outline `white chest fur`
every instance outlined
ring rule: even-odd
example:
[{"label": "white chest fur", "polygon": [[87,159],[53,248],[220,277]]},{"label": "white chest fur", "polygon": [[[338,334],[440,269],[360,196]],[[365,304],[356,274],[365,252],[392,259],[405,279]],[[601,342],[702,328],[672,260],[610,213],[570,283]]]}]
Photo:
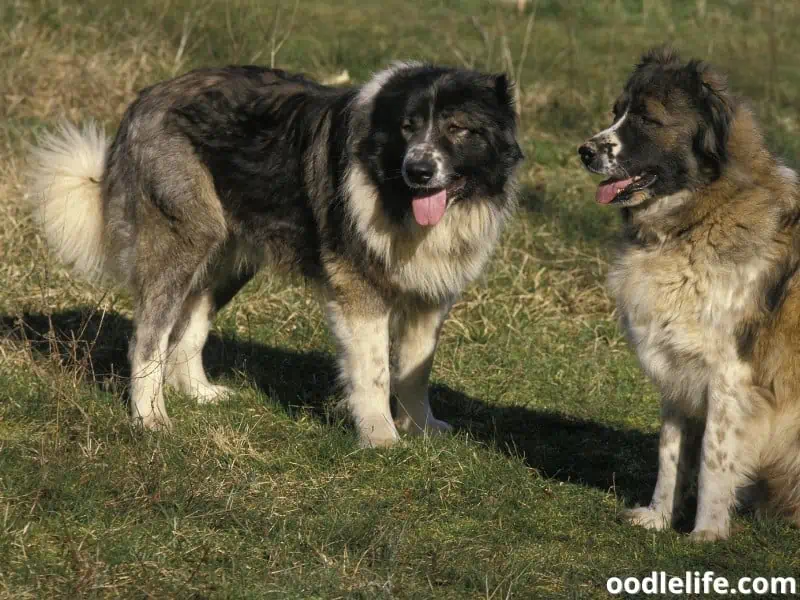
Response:
[{"label": "white chest fur", "polygon": [[372,252],[386,266],[388,278],[403,292],[413,292],[435,300],[449,299],[458,296],[463,289],[479,275],[489,258],[498,240],[508,213],[484,202],[459,203],[450,207],[437,225],[425,230],[414,224],[399,226],[391,221],[382,207],[376,191],[358,166],[352,166],[347,181],[350,202],[349,208],[354,227]]},{"label": "white chest fur", "polygon": [[742,264],[722,264],[712,249],[671,249],[658,247],[651,249],[630,248],[622,252],[609,275],[609,284],[616,298],[622,324],[643,368],[665,395],[684,406],[688,413],[704,411],[705,394],[710,378],[719,377],[728,381],[740,381],[750,379],[750,366],[740,360],[737,349],[736,328],[752,305],[758,284],[768,265],[764,260],[756,258]]}]

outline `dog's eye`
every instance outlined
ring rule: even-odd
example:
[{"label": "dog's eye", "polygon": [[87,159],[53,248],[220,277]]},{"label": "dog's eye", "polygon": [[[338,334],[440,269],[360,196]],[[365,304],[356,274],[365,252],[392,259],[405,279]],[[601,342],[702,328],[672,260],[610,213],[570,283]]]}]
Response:
[{"label": "dog's eye", "polygon": [[448,130],[451,135],[463,135],[469,133],[470,131],[469,129],[461,125],[453,123],[448,126]]},{"label": "dog's eye", "polygon": [[642,113],[640,116],[644,122],[658,127],[663,126],[663,122],[651,116],[646,113]]},{"label": "dog's eye", "polygon": [[409,135],[414,133],[414,127],[410,120],[404,120],[401,125],[401,128],[402,132]]}]

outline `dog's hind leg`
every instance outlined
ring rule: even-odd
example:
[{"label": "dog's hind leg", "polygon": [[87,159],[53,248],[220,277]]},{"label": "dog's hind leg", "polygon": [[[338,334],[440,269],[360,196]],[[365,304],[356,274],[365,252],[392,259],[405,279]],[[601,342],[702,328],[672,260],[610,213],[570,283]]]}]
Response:
[{"label": "dog's hind leg", "polygon": [[[152,269],[149,276],[140,278],[147,285],[141,285],[134,320],[134,336],[130,345],[130,355],[132,379],[131,402],[131,417],[147,428],[156,429],[170,426],[163,398],[163,385],[168,374],[170,383],[207,401],[223,392],[208,383],[202,363],[202,349],[208,334],[213,306],[210,293],[196,290],[198,273],[202,273],[207,259],[177,254],[175,264],[156,275]],[[187,265],[194,265],[191,271]]]},{"label": "dog's hind leg", "polygon": [[129,356],[131,364],[131,401],[130,408],[132,420],[148,429],[170,428],[171,424],[165,406],[163,394],[164,372],[170,334],[180,315],[181,306],[187,292],[170,290],[165,286],[159,286],[160,293],[145,293],[139,299],[134,319],[134,335],[130,343]]},{"label": "dog's hind leg", "polygon": [[428,383],[439,333],[443,322],[449,311],[450,305],[441,306],[413,306],[399,312],[395,317],[394,338],[394,367],[393,378],[394,390],[397,397],[397,416],[395,421],[399,430],[414,434],[420,434],[426,432],[443,432],[451,430],[451,425],[434,417],[429,404]]},{"label": "dog's hind leg", "polygon": [[[166,376],[166,383],[194,397],[201,403],[211,403],[232,392],[228,387],[209,383],[203,363],[202,354],[214,316],[223,308],[254,275],[255,270],[245,270],[232,277],[224,278],[213,287],[189,295],[183,304],[180,317],[173,329],[169,339],[168,362]],[[217,276],[212,274],[211,280]]]},{"label": "dog's hind leg", "polygon": [[[156,127],[147,141],[147,151],[142,150],[130,139],[133,163],[118,169],[119,186],[127,203],[124,214],[133,214],[131,288],[136,297],[135,329],[129,352],[132,370],[131,413],[133,419],[147,428],[169,427],[163,396],[164,375],[168,361],[171,335],[179,358],[189,358],[179,376],[182,383],[189,383],[203,371],[199,353],[208,333],[209,303],[199,291],[207,288],[209,264],[213,263],[229,234],[222,206],[207,168],[198,161],[191,144],[170,132]],[[139,119],[138,126],[154,127],[147,119]],[[173,336],[173,329],[179,324],[179,330]]]},{"label": "dog's hind leg", "polygon": [[202,357],[202,352],[208,336],[212,318],[216,311],[211,291],[205,290],[200,292],[193,293],[184,301],[178,321],[175,325],[169,338],[169,344],[166,377],[166,382],[185,393],[193,396],[201,403],[214,402],[219,398],[230,393],[229,389],[223,386],[211,384],[207,378]]}]

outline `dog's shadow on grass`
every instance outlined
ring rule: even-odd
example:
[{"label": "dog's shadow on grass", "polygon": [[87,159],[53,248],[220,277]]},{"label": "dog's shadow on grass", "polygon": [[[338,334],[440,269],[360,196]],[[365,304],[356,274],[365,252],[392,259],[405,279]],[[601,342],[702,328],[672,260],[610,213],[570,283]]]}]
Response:
[{"label": "dog's shadow on grass", "polygon": [[467,430],[471,436],[504,452],[523,458],[526,464],[544,476],[558,481],[582,484],[618,494],[631,501],[646,503],[655,482],[658,440],[656,435],[633,430],[615,428],[601,423],[567,416],[559,413],[516,406],[499,406],[483,400],[471,397],[445,386],[433,385],[432,390],[432,403],[437,416],[455,424],[458,429]]},{"label": "dog's shadow on grass", "polygon": [[[471,397],[444,385],[433,385],[430,399],[437,414],[480,442],[523,458],[526,463],[544,476],[560,481],[578,483],[607,491],[612,490],[629,499],[644,501],[652,488],[657,446],[656,436],[632,430],[616,429],[600,423],[570,418],[560,414],[521,407],[498,406],[486,400]],[[325,352],[295,352],[237,338],[223,337],[212,333],[205,348],[204,358],[211,380],[238,371],[291,412],[300,409],[326,420],[331,397],[336,391],[336,364],[333,356]],[[29,345],[35,357],[58,359],[62,363],[79,365],[86,370],[89,379],[105,387],[111,382],[125,382],[130,375],[126,350],[132,330],[131,321],[115,313],[98,314],[87,310],[70,310],[51,315],[27,314],[20,317],[0,316],[0,334]]]},{"label": "dog's shadow on grass", "polygon": [[[130,366],[127,354],[129,341],[133,331],[132,321],[116,313],[76,309],[50,315],[40,314],[25,314],[20,317],[0,316],[0,335],[15,339],[29,346],[33,354],[59,360],[61,364],[78,366],[87,373],[87,378],[106,389],[125,390],[130,379]],[[243,375],[256,386],[289,409],[302,408],[322,418],[336,386],[336,372],[333,357],[325,352],[297,352],[273,347],[239,338],[223,337],[212,331],[203,352],[204,362],[209,378],[213,381],[221,377],[230,378],[237,372]]]}]

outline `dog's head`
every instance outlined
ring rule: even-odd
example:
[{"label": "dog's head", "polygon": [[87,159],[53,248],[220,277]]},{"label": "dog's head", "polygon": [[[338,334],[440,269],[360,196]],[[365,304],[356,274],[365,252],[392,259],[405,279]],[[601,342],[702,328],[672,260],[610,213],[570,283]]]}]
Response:
[{"label": "dog's head", "polygon": [[469,71],[413,64],[397,66],[380,74],[362,89],[357,99],[361,107],[369,111],[370,118],[357,149],[358,158],[366,167],[380,193],[386,209],[394,219],[401,221],[411,215],[419,226],[434,226],[452,204],[477,199],[492,199],[498,202],[505,201],[506,185],[522,156],[516,137],[516,117],[511,86],[505,75],[490,75]]},{"label": "dog's head", "polygon": [[728,96],[724,78],[700,61],[682,62],[670,48],[659,48],[648,52],[634,71],[614,105],[612,125],[592,137],[579,148],[579,154],[585,166],[591,171],[609,177],[598,186],[596,198],[599,203],[621,206],[635,206],[651,199],[669,196],[684,190],[697,188],[719,177],[728,159],[727,147],[733,114],[732,99]]}]

